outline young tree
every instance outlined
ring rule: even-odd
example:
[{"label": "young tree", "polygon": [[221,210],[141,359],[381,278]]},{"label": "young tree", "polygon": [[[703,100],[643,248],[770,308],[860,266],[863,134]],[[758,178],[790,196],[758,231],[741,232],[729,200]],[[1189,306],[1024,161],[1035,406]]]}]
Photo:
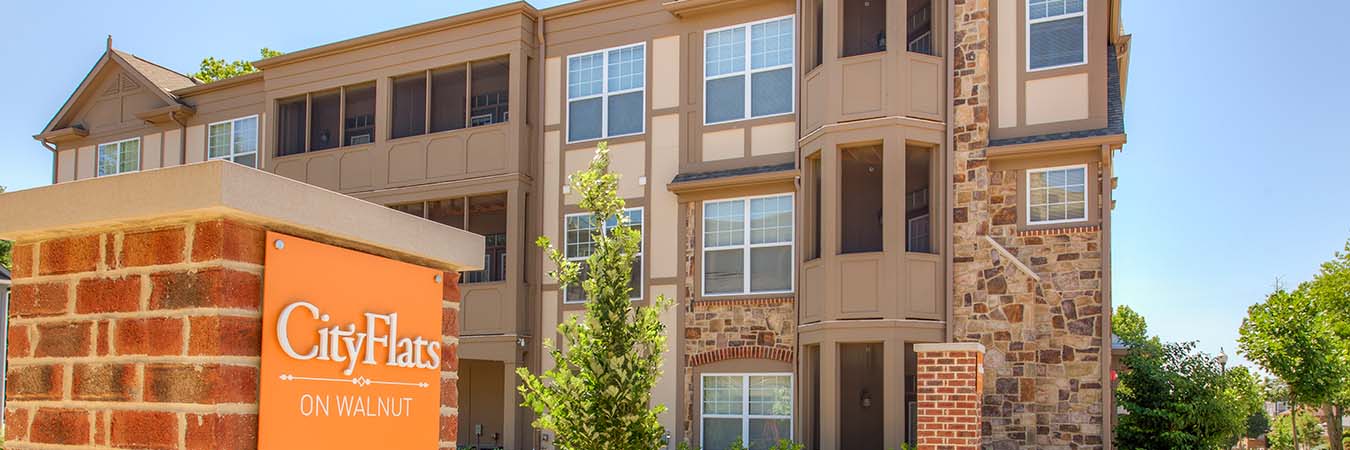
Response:
[{"label": "young tree", "polygon": [[[1267,297],[1266,301],[1250,307],[1239,331],[1239,350],[1247,357],[1287,384],[1291,403],[1291,415],[1298,416],[1298,405],[1321,405],[1334,399],[1344,388],[1348,373],[1345,356],[1346,344],[1340,341],[1332,330],[1334,321],[1314,298],[1312,284],[1304,283],[1293,291],[1278,289]],[[1294,426],[1291,442],[1303,442],[1297,435],[1302,430]],[[1338,437],[1333,446],[1340,446]]]},{"label": "young tree", "polygon": [[1277,417],[1270,431],[1267,435],[1267,442],[1270,450],[1293,450],[1304,447],[1312,448],[1320,441],[1323,430],[1320,424],[1309,410],[1297,415],[1298,428],[1291,427],[1294,410],[1291,410],[1289,414],[1283,414]]},{"label": "young tree", "polygon": [[[202,60],[198,72],[191,74],[192,78],[208,83],[246,74],[258,71],[248,60],[237,60],[230,62],[212,57],[208,57]],[[259,52],[262,59],[279,56],[282,52],[263,47]]]},{"label": "young tree", "polygon": [[539,415],[532,425],[555,432],[555,447],[566,450],[615,450],[654,449],[662,446],[665,432],[656,417],[667,409],[662,405],[651,405],[651,391],[661,373],[661,358],[667,348],[665,329],[658,315],[672,304],[663,295],[650,307],[632,306],[630,281],[632,268],[640,242],[639,232],[630,228],[623,211],[625,202],[616,193],[618,174],[610,172],[607,145],[601,142],[588,169],[572,176],[571,186],[580,196],[580,207],[591,212],[589,219],[596,225],[616,221],[617,227],[595,226],[592,234],[593,252],[582,265],[569,261],[542,236],[538,241],[558,269],[550,274],[561,286],[581,286],[587,296],[586,309],[580,320],[574,317],[557,326],[563,342],[556,346],[546,340],[545,345],[557,365],[538,378],[523,367],[517,371],[523,383],[518,388],[524,399],[522,405],[532,409]]}]

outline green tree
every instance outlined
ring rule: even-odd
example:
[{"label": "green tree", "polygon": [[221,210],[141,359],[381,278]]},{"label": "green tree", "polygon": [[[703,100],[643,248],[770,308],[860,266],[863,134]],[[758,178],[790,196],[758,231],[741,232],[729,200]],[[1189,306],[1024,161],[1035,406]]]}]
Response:
[{"label": "green tree", "polygon": [[1330,330],[1341,345],[1341,354],[1342,378],[1338,388],[1333,389],[1323,408],[1326,416],[1329,445],[1332,450],[1341,450],[1345,448],[1341,417],[1345,417],[1346,409],[1350,407],[1350,241],[1348,241],[1341,252],[1335,252],[1333,259],[1322,264],[1319,272],[1310,283],[1308,290],[1314,301],[1323,312],[1322,316],[1328,319]]},{"label": "green tree", "polygon": [[1270,418],[1264,410],[1260,410],[1248,416],[1246,433],[1243,435],[1247,438],[1256,439],[1270,431]]},{"label": "green tree", "polygon": [[[229,62],[212,57],[208,57],[202,60],[198,72],[191,74],[193,78],[207,83],[226,79],[258,71],[248,60],[237,60]],[[259,52],[262,59],[274,57],[284,53],[264,47]]]},{"label": "green tree", "polygon": [[[3,240],[0,240],[0,265],[7,269],[12,269],[13,267],[11,249],[12,251],[12,242]],[[0,186],[0,193],[5,193],[6,187],[4,186]]]},{"label": "green tree", "polygon": [[[1304,283],[1291,292],[1279,287],[1264,302],[1251,306],[1239,330],[1239,349],[1246,357],[1283,381],[1288,387],[1292,415],[1297,416],[1299,405],[1321,406],[1343,394],[1350,367],[1346,360],[1346,343],[1339,339],[1333,329],[1335,320],[1326,310],[1324,303],[1317,300],[1314,290],[1320,288],[1311,283]],[[1293,427],[1291,441],[1303,442],[1297,435],[1303,430]],[[1331,445],[1333,449],[1339,447],[1340,440],[1338,435]]]},{"label": "green tree", "polygon": [[[1297,420],[1298,426],[1296,430],[1291,428],[1291,418],[1295,415],[1292,409],[1289,414],[1283,414],[1277,417],[1270,431],[1267,435],[1267,442],[1270,450],[1294,450],[1305,447],[1311,448],[1320,441],[1323,430],[1321,425],[1310,411],[1305,411],[1301,414],[1297,414]],[[1296,437],[1299,445],[1295,446],[1294,442]]]},{"label": "green tree", "polygon": [[1119,416],[1115,432],[1115,445],[1123,449],[1214,449],[1229,448],[1246,430],[1246,420],[1251,413],[1259,410],[1263,396],[1254,376],[1242,366],[1227,371],[1213,356],[1194,350],[1194,343],[1166,343],[1155,337],[1148,337],[1144,319],[1126,308],[1116,313],[1127,317],[1122,329],[1113,328],[1113,332],[1122,338],[1129,350],[1123,361],[1127,369],[1121,373],[1116,394],[1118,404],[1129,413]]},{"label": "green tree", "polygon": [[570,318],[556,328],[564,340],[558,345],[544,341],[557,366],[537,377],[524,368],[517,370],[522,382],[518,389],[525,400],[522,404],[538,414],[534,427],[554,431],[556,447],[568,450],[615,450],[654,449],[662,446],[665,432],[656,417],[667,409],[664,405],[651,405],[651,391],[661,373],[661,357],[667,348],[665,328],[658,315],[672,304],[662,295],[650,307],[635,306],[630,299],[632,269],[640,243],[640,233],[629,227],[622,200],[616,194],[618,175],[609,171],[610,159],[606,143],[601,142],[588,169],[572,175],[571,187],[581,196],[579,206],[589,212],[592,224],[617,223],[613,228],[597,226],[591,236],[594,250],[582,265],[569,261],[542,236],[538,241],[558,269],[549,274],[562,286],[581,286],[588,298],[583,316]]}]

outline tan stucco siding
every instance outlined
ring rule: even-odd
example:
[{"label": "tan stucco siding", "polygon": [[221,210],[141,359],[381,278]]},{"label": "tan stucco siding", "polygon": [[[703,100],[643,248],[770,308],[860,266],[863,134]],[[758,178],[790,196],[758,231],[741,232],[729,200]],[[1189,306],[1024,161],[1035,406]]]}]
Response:
[{"label": "tan stucco siding", "polygon": [[182,164],[182,131],[177,129],[173,129],[164,132],[164,140],[162,152],[163,156],[163,166],[168,167]]},{"label": "tan stucco siding", "polygon": [[78,148],[76,171],[76,179],[83,179],[92,178],[97,175],[96,166],[97,155],[95,146],[87,146]]},{"label": "tan stucco siding", "polygon": [[660,109],[671,108],[679,106],[680,90],[680,71],[676,68],[680,68],[680,35],[663,37],[653,40],[651,53],[652,57],[652,66],[655,70],[652,75],[652,102],[651,109]]},{"label": "tan stucco siding", "polygon": [[680,261],[678,250],[678,197],[667,189],[667,184],[678,174],[680,141],[679,134],[679,115],[664,115],[652,118],[652,140],[653,144],[651,170],[652,194],[650,212],[648,249],[651,256],[650,264],[652,278],[673,277],[677,275],[677,268]]},{"label": "tan stucco siding", "polygon": [[189,164],[204,161],[206,154],[206,137],[204,124],[187,127],[186,134],[186,163]]},{"label": "tan stucco siding", "polygon": [[1066,76],[1033,80],[1026,82],[1026,124],[1031,125],[1087,119],[1089,115],[1089,77],[1085,72]]},{"label": "tan stucco siding", "polygon": [[751,129],[751,145],[750,152],[752,156],[781,153],[793,153],[796,149],[796,125],[792,122],[781,122],[775,124],[756,126]]},{"label": "tan stucco siding", "polygon": [[561,99],[562,65],[561,58],[557,57],[551,57],[546,60],[545,65],[545,90],[544,113],[545,117],[544,122],[545,125],[555,125],[560,123],[561,111]]},{"label": "tan stucco siding", "polygon": [[161,167],[162,155],[162,145],[163,133],[155,133],[142,136],[141,141],[141,155],[140,162],[142,171]]},{"label": "tan stucco siding", "polygon": [[[997,95],[998,104],[997,115],[999,128],[1008,128],[1017,126],[1018,122],[1017,83],[1017,47],[1013,45],[1000,45],[997,49],[997,60],[1007,62],[997,66]],[[1016,42],[1019,29],[1016,25],[1018,15],[1004,12],[1009,11],[1016,11],[1017,0],[997,0],[997,8],[1001,12],[997,17],[997,42],[1010,43]]]},{"label": "tan stucco siding", "polygon": [[740,128],[714,132],[704,133],[702,139],[703,161],[706,162],[743,157],[745,152],[745,129]]},{"label": "tan stucco siding", "polygon": [[77,150],[72,149],[58,151],[57,165],[58,169],[57,178],[58,182],[63,182],[74,181],[76,178],[76,156]]}]

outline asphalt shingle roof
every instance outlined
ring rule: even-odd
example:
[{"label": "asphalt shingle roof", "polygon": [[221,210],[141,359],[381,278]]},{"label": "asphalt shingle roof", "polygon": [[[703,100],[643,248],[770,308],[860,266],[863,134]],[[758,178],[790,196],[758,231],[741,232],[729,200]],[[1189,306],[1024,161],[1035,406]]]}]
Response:
[{"label": "asphalt shingle roof", "polygon": [[795,162],[782,163],[784,164],[765,165],[731,169],[713,171],[678,174],[672,181],[672,183],[679,183],[731,177],[785,171],[790,171],[795,169]]}]

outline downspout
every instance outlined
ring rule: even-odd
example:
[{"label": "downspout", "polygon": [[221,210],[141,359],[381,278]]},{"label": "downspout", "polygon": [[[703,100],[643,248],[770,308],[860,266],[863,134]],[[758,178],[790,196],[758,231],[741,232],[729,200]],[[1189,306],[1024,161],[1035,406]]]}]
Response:
[{"label": "downspout", "polygon": [[59,167],[58,149],[54,146],[45,138],[38,141],[52,153],[52,167],[51,184],[57,184]]},{"label": "downspout", "polygon": [[[532,162],[538,160],[537,173],[538,180],[543,181],[547,179],[544,173],[545,168],[543,162],[547,157],[541,154],[547,149],[546,135],[544,131],[547,102],[547,47],[545,33],[545,18],[543,12],[537,12],[535,32],[539,58],[537,58],[539,98],[538,118],[535,122],[535,129],[530,130],[537,135],[537,148],[541,158],[531,158]],[[538,327],[533,333],[539,335],[541,339],[531,339],[531,344],[542,341],[542,336],[546,336],[547,327],[542,321],[542,308],[549,306],[539,302],[539,309],[528,315],[533,323],[531,329]],[[543,432],[531,426],[530,441],[529,447],[533,449],[544,447]],[[543,351],[531,351],[531,359],[538,362],[534,364],[536,370],[543,371]],[[555,201],[540,195],[541,201],[536,202],[540,211],[540,224],[544,223],[543,212],[544,202]],[[538,298],[542,298],[543,279],[530,288],[530,297],[534,297],[533,292],[539,292]],[[525,412],[526,417],[530,416],[531,412]],[[526,361],[526,367],[530,365],[531,361]],[[527,217],[530,211],[526,211]],[[516,429],[511,432],[517,433]],[[533,304],[536,302],[527,302]],[[538,347],[542,350],[542,346]]]},{"label": "downspout", "polygon": [[954,16],[955,0],[947,0],[945,13],[946,21],[946,40],[947,54],[945,58],[945,110],[945,148],[944,154],[945,178],[946,216],[947,220],[944,235],[946,254],[944,261],[945,278],[950,281],[945,292],[946,307],[945,312],[945,342],[954,342],[954,297],[953,292],[955,288],[954,265],[954,241],[953,237],[955,196],[954,191],[954,143],[952,117],[954,94],[951,86],[954,73],[953,59],[955,55],[954,29],[955,21]]}]

